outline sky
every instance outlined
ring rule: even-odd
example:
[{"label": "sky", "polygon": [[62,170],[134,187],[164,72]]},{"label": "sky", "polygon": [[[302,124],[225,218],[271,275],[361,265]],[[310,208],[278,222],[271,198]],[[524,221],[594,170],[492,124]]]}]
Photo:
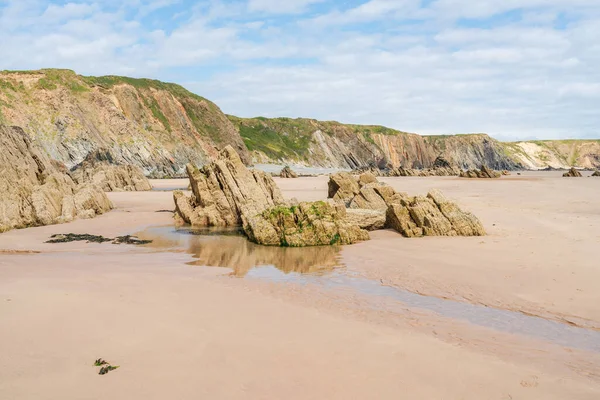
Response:
[{"label": "sky", "polygon": [[488,133],[500,140],[600,138],[600,0],[152,0],[0,0],[0,69],[68,68],[84,75],[120,75],[152,78],[178,83],[218,104],[224,112],[243,117],[305,117],[349,123],[376,124],[421,134]]}]

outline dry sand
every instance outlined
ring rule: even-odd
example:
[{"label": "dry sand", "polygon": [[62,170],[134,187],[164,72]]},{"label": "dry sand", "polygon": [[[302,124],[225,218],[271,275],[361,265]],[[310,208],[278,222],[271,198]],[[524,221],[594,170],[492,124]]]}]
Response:
[{"label": "dry sand", "polygon": [[[392,301],[318,287],[227,276],[229,270],[186,265],[194,259],[183,250],[165,252],[159,243],[143,248],[122,245],[73,243],[55,245],[42,243],[52,234],[72,232],[114,236],[142,231],[147,227],[172,224],[171,213],[162,211],[174,209],[170,192],[109,193],[117,209],[95,220],[2,233],[0,239],[0,399],[274,399],[390,399],[405,398],[448,399],[600,399],[600,362],[597,353],[561,347],[533,339],[494,331],[404,307]],[[411,291],[526,312],[594,327],[600,326],[600,293],[595,286],[600,280],[600,226],[600,179],[561,179],[554,173],[537,173],[491,181],[450,178],[385,178],[397,189],[416,194],[437,187],[481,218],[490,235],[484,238],[428,238],[408,240],[390,231],[375,232],[371,241],[344,248],[339,255],[347,270]],[[287,180],[277,180],[287,197],[311,200],[326,197],[326,177]],[[98,356],[122,367],[102,377],[92,363]],[[157,181],[164,188],[186,187],[186,183]]]}]

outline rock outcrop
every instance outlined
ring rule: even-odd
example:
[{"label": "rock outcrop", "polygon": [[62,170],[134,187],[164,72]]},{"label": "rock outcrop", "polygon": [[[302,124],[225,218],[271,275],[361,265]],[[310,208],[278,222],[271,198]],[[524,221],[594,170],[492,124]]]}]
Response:
[{"label": "rock outcrop", "polygon": [[298,178],[298,174],[292,170],[289,166],[285,166],[281,171],[279,175],[279,177],[284,178]]},{"label": "rock outcrop", "polygon": [[139,167],[132,165],[118,165],[112,164],[113,160],[108,151],[98,150],[89,154],[83,162],[75,167],[70,171],[70,175],[76,183],[80,184],[85,183],[92,183],[98,186],[106,192],[121,191],[148,191],[152,189],[152,186]]},{"label": "rock outcrop", "polygon": [[463,171],[460,175],[461,178],[478,178],[482,179],[499,178],[503,175],[501,172],[495,171],[488,168],[487,166],[483,165],[480,170],[474,169],[466,171]]},{"label": "rock outcrop", "polygon": [[357,224],[349,223],[346,219],[346,210],[344,206],[322,201],[315,202],[303,202],[290,207],[286,205],[273,207],[264,211],[259,215],[248,219],[244,226],[244,230],[250,240],[263,245],[293,247],[333,245],[344,245],[351,244],[369,239],[368,231],[361,229]]},{"label": "rock outcrop", "polygon": [[[385,226],[396,230],[406,237],[437,236],[478,236],[485,235],[485,231],[481,223],[474,215],[463,211],[454,203],[449,201],[438,191],[430,191],[427,197],[419,196],[409,196],[404,193],[397,192],[391,187],[380,182],[372,182],[368,179],[369,183],[360,184],[361,178],[350,177],[343,173],[330,176],[329,197],[341,205],[349,207],[347,211],[347,220],[367,230],[381,229],[381,215],[385,214]],[[352,197],[348,195],[356,188],[348,182],[350,178],[354,180],[359,189],[357,193]],[[338,192],[345,193],[340,196]]]},{"label": "rock outcrop", "polygon": [[22,128],[0,125],[0,195],[0,233],[12,229],[68,222],[76,218],[90,218],[108,211],[113,207],[103,190],[94,185],[88,184],[78,185],[42,152],[34,146]]},{"label": "rock outcrop", "polygon": [[597,170],[590,176],[595,177],[600,177],[600,170]]},{"label": "rock outcrop", "polygon": [[246,223],[248,218],[253,217],[261,213],[266,209],[284,203],[281,193],[271,176],[262,171],[247,169],[236,151],[231,146],[227,146],[221,153],[218,159],[199,170],[191,164],[186,165],[191,186],[192,196],[188,197],[181,191],[174,192],[174,198],[176,206],[176,214],[183,222],[196,226],[215,226],[220,227],[242,225]]},{"label": "rock outcrop", "polygon": [[396,230],[406,237],[435,236],[485,236],[485,231],[480,221],[472,214],[461,210],[456,204],[449,201],[438,191],[430,191],[426,197],[418,196],[402,199],[399,203],[391,204],[387,211],[387,226]]},{"label": "rock outcrop", "polygon": [[582,177],[582,175],[578,170],[573,167],[571,169],[563,174],[563,177]]}]

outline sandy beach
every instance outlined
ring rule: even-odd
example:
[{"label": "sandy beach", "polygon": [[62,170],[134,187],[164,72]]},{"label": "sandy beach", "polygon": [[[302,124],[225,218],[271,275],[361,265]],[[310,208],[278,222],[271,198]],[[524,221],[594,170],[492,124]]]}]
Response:
[{"label": "sandy beach", "polygon": [[[187,187],[187,180],[152,181],[155,191],[108,193],[116,209],[96,219],[0,233],[0,399],[198,399],[373,399],[600,399],[600,227],[600,178],[563,179],[558,172],[526,172],[497,180],[474,180],[451,177],[381,178],[397,190],[420,195],[435,187],[481,219],[489,235],[484,237],[434,237],[407,239],[390,230],[372,232],[370,241],[342,248],[262,249],[236,237],[199,237],[174,231],[172,212],[172,189]],[[327,177],[276,180],[285,197],[311,201],[327,198]],[[56,233],[86,233],[111,237],[130,234],[153,240],[151,245],[137,246],[77,242],[60,244],[43,243]],[[121,368],[99,377],[93,360],[101,357]]]}]

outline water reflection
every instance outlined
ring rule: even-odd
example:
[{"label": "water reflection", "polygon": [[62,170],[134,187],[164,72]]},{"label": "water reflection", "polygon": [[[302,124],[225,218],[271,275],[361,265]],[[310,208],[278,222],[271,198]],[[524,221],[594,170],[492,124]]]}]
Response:
[{"label": "water reflection", "polygon": [[336,246],[330,246],[299,248],[288,248],[261,246],[250,242],[236,229],[176,229],[172,227],[162,227],[158,228],[150,228],[136,235],[140,238],[153,240],[151,246],[163,249],[184,249],[196,259],[188,265],[223,267],[232,269],[232,274],[238,277],[244,277],[252,268],[267,266],[273,266],[286,274],[293,273],[322,275],[332,271],[337,267],[342,266],[339,259],[340,248]]}]

